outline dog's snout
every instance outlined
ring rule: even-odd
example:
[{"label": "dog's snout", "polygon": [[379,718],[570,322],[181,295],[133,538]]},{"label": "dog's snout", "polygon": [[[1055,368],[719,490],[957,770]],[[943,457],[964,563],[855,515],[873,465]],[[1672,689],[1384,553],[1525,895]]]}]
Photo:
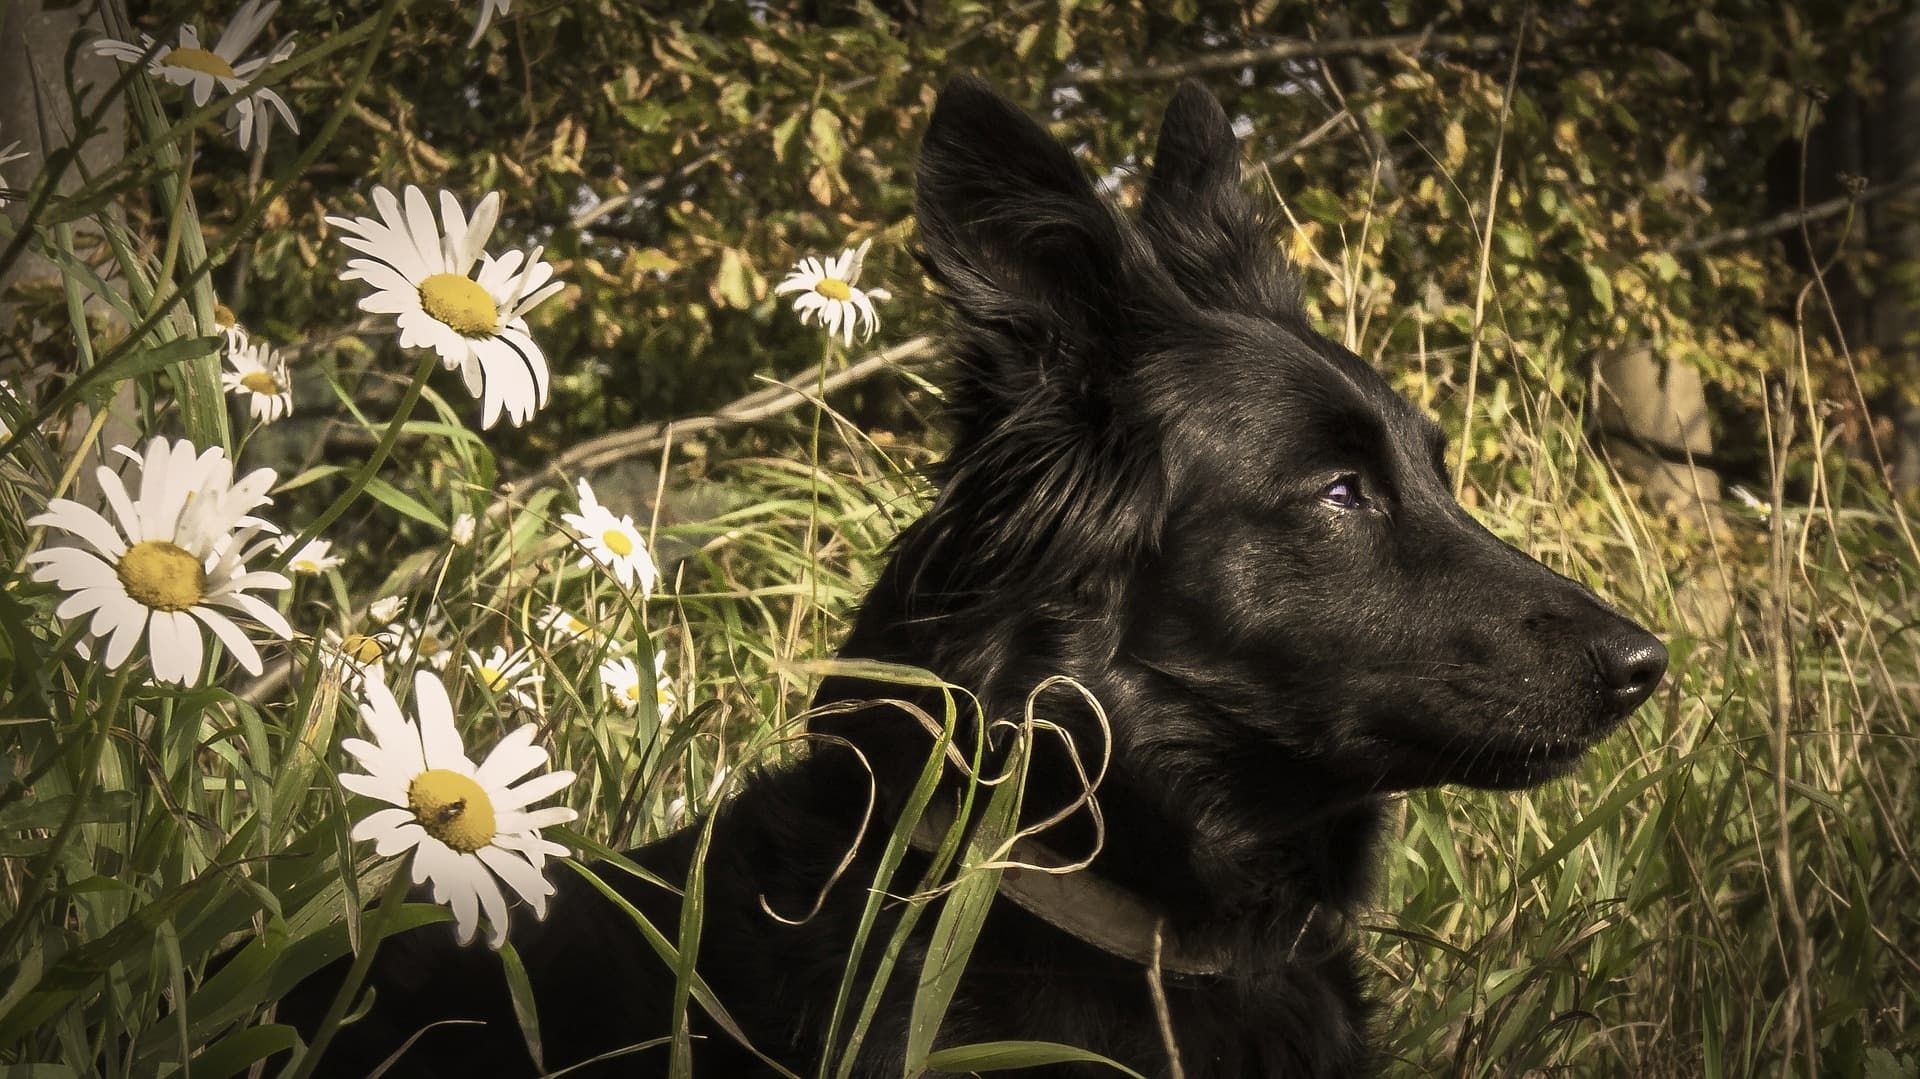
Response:
[{"label": "dog's snout", "polygon": [[1666,671],[1668,656],[1662,643],[1650,634],[1636,628],[1603,639],[1595,646],[1594,657],[1606,701],[1622,716],[1634,710],[1652,694]]}]

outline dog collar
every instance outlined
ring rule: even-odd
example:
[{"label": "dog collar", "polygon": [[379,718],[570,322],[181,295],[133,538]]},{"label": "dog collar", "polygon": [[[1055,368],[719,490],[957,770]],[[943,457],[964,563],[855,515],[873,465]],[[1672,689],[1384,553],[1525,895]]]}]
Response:
[{"label": "dog collar", "polygon": [[[1033,869],[1011,868],[1001,871],[997,893],[1032,915],[1091,946],[1152,970],[1188,975],[1218,975],[1228,966],[1219,955],[1184,948],[1168,937],[1165,914],[1139,895],[1086,869],[1069,872],[1049,872],[1043,867],[1069,865],[1069,861],[1031,838],[1016,840],[1005,860],[1043,868]],[[954,823],[954,812],[937,799],[928,805],[910,839],[913,845],[927,854],[935,852]]]}]

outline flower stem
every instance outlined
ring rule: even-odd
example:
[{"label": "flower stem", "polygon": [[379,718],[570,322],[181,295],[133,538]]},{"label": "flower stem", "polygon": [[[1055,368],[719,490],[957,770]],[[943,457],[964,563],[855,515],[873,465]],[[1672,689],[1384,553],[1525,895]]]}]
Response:
[{"label": "flower stem", "polygon": [[302,530],[297,540],[276,558],[273,564],[277,566],[318,536],[339,517],[364,490],[389,455],[402,429],[416,406],[437,359],[436,354],[430,351],[424,353],[398,406],[375,448],[348,487],[320,514]]}]

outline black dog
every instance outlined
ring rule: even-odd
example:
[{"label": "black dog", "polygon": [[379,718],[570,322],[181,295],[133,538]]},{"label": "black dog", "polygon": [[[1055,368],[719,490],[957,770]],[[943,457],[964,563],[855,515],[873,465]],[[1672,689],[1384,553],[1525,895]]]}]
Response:
[{"label": "black dog", "polygon": [[[954,307],[953,445],[932,510],[902,535],[841,654],[923,666],[978,695],[964,725],[1020,718],[1040,682],[1065,674],[1090,691],[1110,721],[1112,764],[1097,792],[1106,834],[1089,873],[1010,888],[989,914],[938,1043],[1036,1039],[1092,1049],[1149,1075],[1226,1076],[1346,1076],[1370,1071],[1368,1010],[1343,920],[1367,899],[1384,794],[1434,784],[1518,789],[1561,775],[1651,694],[1666,666],[1660,642],[1583,589],[1495,539],[1450,497],[1441,433],[1359,358],[1313,331],[1256,205],[1241,191],[1235,141],[1222,107],[1200,87],[1184,85],[1168,109],[1138,220],[1115,214],[1065,149],[980,81],[960,78],[942,92],[921,150],[918,209],[925,264]],[[898,707],[848,703],[902,696],[902,687],[830,678],[816,703],[845,705],[814,723],[828,738],[800,764],[757,776],[719,812],[711,840],[697,968],[756,1048],[803,1075],[817,1068],[846,957],[888,830],[929,756],[927,731]],[[512,929],[534,987],[548,1068],[667,1035],[675,978],[622,912],[575,876],[557,870],[561,891],[546,922]],[[435,1027],[402,1057],[394,1074],[503,1075],[532,1070],[494,957],[435,926],[398,937],[377,954],[373,1014],[343,1029],[326,1059],[338,1074],[364,1072],[435,1020],[468,1016],[488,1025]],[[864,1042],[856,1075],[901,1075],[912,992],[932,917],[913,934]],[[1026,818],[1040,819],[1072,803],[1083,786],[1059,742],[1041,742],[1030,767]],[[764,1073],[767,1067],[695,1008],[693,1056],[703,1077]],[[1081,693],[1061,687],[1033,699],[1093,759],[1109,736]],[[680,917],[677,896],[611,869],[604,875],[671,937]],[[685,881],[697,837],[688,831],[632,855],[666,880]],[[816,914],[796,925],[768,916],[807,912],[859,831],[869,807],[867,761],[879,787],[873,825]],[[1085,852],[1097,844],[1092,813],[1080,809],[1044,837],[1051,850]],[[283,1011],[309,1028],[332,991],[320,977],[289,997]],[[664,1074],[668,1049],[655,1046],[603,1064],[609,1074]],[[914,849],[890,891],[910,891],[928,862]],[[888,902],[865,955],[876,956],[902,906]],[[1052,1075],[1112,1074],[1088,1065],[1059,1065]]]}]

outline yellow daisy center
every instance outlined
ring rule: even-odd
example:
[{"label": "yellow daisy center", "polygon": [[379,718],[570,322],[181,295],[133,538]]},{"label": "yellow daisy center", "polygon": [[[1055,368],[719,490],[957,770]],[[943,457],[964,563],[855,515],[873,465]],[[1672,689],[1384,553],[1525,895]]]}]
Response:
[{"label": "yellow daisy center", "polygon": [[602,534],[602,542],[611,552],[620,557],[630,556],[634,550],[634,544],[630,535],[623,530],[615,529],[609,529]]},{"label": "yellow daisy center", "polygon": [[429,276],[419,284],[419,291],[422,307],[427,314],[464,336],[472,337],[493,335],[498,329],[498,308],[492,296],[478,283],[461,274],[440,273]]},{"label": "yellow daisy center", "polygon": [[832,278],[823,278],[812,287],[816,293],[828,299],[843,302],[849,300],[851,295],[851,287],[845,282]]},{"label": "yellow daisy center", "polygon": [[374,637],[358,634],[352,634],[343,639],[341,646],[341,652],[358,663],[369,664],[379,662],[384,656],[386,649],[385,645]]},{"label": "yellow daisy center", "polygon": [[408,796],[409,806],[418,822],[427,833],[459,853],[472,853],[491,844],[496,834],[495,811],[485,789],[471,777],[447,769],[429,769],[418,774],[409,785]]},{"label": "yellow daisy center", "polygon": [[566,615],[566,627],[569,632],[577,636],[586,634],[590,628],[587,624],[576,616]]},{"label": "yellow daisy center", "polygon": [[164,66],[174,67],[223,78],[236,78],[235,70],[226,59],[211,51],[202,48],[187,47],[172,49],[160,63]]},{"label": "yellow daisy center", "polygon": [[424,658],[430,658],[442,652],[443,644],[437,637],[430,635],[422,635],[417,646],[417,653]]},{"label": "yellow daisy center", "polygon": [[640,698],[641,688],[637,682],[626,687],[624,693],[628,701],[632,703],[637,703]]},{"label": "yellow daisy center", "polygon": [[237,316],[228,306],[223,303],[216,302],[214,309],[214,322],[217,327],[228,327],[237,325]]},{"label": "yellow daisy center", "polygon": [[264,371],[254,371],[244,375],[239,379],[241,386],[258,395],[273,396],[282,393],[282,388],[279,382],[270,374]]},{"label": "yellow daisy center", "polygon": [[198,604],[204,597],[205,575],[201,562],[190,553],[172,542],[161,540],[148,540],[136,544],[121,557],[117,566],[117,575],[130,597],[149,608],[169,612],[184,611]]},{"label": "yellow daisy center", "polygon": [[485,665],[479,665],[476,669],[476,675],[482,685],[492,692],[498,693],[507,688],[508,681],[506,675],[498,669]]},{"label": "yellow daisy center", "polygon": [[317,562],[307,559],[299,559],[294,561],[292,567],[296,573],[307,574],[317,574],[321,572],[321,567]]}]

